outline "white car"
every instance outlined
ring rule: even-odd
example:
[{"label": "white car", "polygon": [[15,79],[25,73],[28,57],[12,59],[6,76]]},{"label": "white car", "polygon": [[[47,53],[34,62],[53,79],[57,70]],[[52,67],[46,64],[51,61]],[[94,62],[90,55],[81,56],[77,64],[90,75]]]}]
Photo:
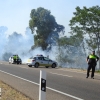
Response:
[{"label": "white car", "polygon": [[54,68],[57,67],[57,62],[54,61],[48,58],[41,55],[37,55],[39,56],[32,57],[28,59],[27,64],[29,67],[35,66],[33,67],[38,68],[40,66],[45,66],[46,68],[50,67]]},{"label": "white car", "polygon": [[9,59],[9,65],[10,63],[13,64],[17,63],[18,64],[22,64],[22,61],[20,57],[15,63],[12,55]]},{"label": "white car", "polygon": [[9,59],[9,65],[10,63],[13,64],[14,62],[13,57],[12,55]]}]

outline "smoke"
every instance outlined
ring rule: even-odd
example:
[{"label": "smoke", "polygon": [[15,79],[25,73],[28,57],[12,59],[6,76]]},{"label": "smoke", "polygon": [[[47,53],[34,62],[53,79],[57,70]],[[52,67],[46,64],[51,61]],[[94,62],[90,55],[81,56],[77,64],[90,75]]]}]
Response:
[{"label": "smoke", "polygon": [[53,60],[55,60],[55,56],[51,56],[55,53],[53,52],[51,51],[53,50],[49,51],[46,50],[44,52],[41,47],[39,47],[33,50],[31,50],[31,47],[34,43],[34,35],[32,34],[30,29],[28,28],[26,28],[26,30],[24,34],[25,35],[20,34],[16,32],[13,32],[13,33],[9,35],[8,33],[7,35],[7,29],[8,31],[7,27],[3,26],[1,26],[0,29],[0,52],[1,50],[0,55],[0,60],[8,61],[9,57],[15,54],[19,55],[19,56],[22,60],[23,64],[24,63],[28,61],[26,60],[32,56],[36,56],[37,54],[41,54],[45,56],[46,56],[50,55],[48,56]]},{"label": "smoke", "polygon": [[6,31],[8,30],[7,27],[3,26],[1,26],[0,29],[0,59],[2,59],[2,54],[4,53],[6,42],[7,44],[7,36]]},{"label": "smoke", "polygon": [[13,55],[13,54],[17,54],[21,57],[25,57],[23,56],[28,55],[31,53],[29,51],[31,47],[34,43],[33,38],[33,34],[31,34],[31,32],[29,28],[26,28],[25,34],[23,35],[16,32],[13,33],[9,35],[8,33],[7,35],[7,29],[8,31],[7,27],[3,26],[1,26],[0,29],[0,52],[1,50],[0,55],[0,60],[4,60],[8,61],[9,57]]},{"label": "smoke", "polygon": [[86,56],[82,50],[82,47],[78,47],[70,46],[70,45],[66,47],[62,46],[57,46],[56,49],[52,49],[55,50],[55,53],[57,57],[56,56],[57,63],[58,61],[59,66],[63,67],[72,68],[77,68],[86,69],[87,68],[86,57]]},{"label": "smoke", "polygon": [[[27,62],[27,59],[38,54],[41,54],[45,56],[49,56],[49,58],[58,62],[59,66],[73,68],[83,68],[83,69],[87,67],[86,63],[85,62],[85,58],[84,54],[81,54],[83,53],[79,51],[81,50],[80,47],[78,51],[78,48],[73,47],[69,47],[66,48],[57,46],[57,44],[55,47],[56,41],[56,39],[60,37],[59,36],[58,34],[54,34],[52,33],[47,40],[47,42],[51,45],[52,45],[50,49],[48,50],[43,51],[41,47],[39,47],[33,50],[31,50],[31,46],[33,46],[34,42],[34,37],[33,39],[34,35],[30,32],[32,31],[28,28],[26,28],[26,30],[24,34],[25,35],[20,34],[16,32],[14,32],[11,34],[10,35],[8,34],[7,33],[8,28],[4,26],[1,26],[0,29],[0,60],[3,60],[8,61],[9,57],[13,55],[14,54],[18,54],[20,58],[21,58],[23,63]],[[69,48],[71,49],[69,50],[68,48]]]}]

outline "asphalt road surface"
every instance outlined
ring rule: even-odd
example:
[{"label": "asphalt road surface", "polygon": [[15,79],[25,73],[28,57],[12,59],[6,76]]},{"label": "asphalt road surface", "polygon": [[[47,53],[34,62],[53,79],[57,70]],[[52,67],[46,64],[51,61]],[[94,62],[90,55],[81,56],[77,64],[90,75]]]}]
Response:
[{"label": "asphalt road surface", "polygon": [[47,74],[47,87],[46,96],[46,100],[100,100],[100,76],[99,74],[95,74],[95,78],[93,79],[90,78],[86,79],[86,72],[84,71],[74,69],[60,68],[41,68],[43,67],[35,68],[33,67],[31,68],[26,65],[19,65],[9,64],[8,62],[0,61],[0,80],[1,80],[10,85],[14,88],[18,90],[24,94],[35,100],[38,100],[39,96],[39,84],[40,70],[45,70]]}]

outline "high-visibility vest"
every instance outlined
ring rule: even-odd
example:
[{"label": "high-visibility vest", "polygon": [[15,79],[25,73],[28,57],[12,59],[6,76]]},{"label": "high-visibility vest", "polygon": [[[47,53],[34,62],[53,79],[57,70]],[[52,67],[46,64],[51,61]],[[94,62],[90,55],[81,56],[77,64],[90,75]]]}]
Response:
[{"label": "high-visibility vest", "polygon": [[13,59],[16,59],[16,56],[13,56]]},{"label": "high-visibility vest", "polygon": [[95,55],[91,55],[93,54],[89,55],[89,58],[92,59],[96,59],[98,57]]}]

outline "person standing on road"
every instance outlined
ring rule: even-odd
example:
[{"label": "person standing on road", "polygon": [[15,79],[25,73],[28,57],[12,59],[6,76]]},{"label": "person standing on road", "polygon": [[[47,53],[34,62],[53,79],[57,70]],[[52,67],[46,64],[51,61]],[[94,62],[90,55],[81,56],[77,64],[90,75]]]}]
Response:
[{"label": "person standing on road", "polygon": [[94,75],[96,64],[97,66],[97,60],[98,62],[99,58],[96,54],[95,56],[95,51],[92,51],[92,54],[89,55],[86,60],[88,64],[87,73],[87,77],[86,78],[90,77],[89,76],[89,73],[92,68],[91,78],[94,79]]}]

